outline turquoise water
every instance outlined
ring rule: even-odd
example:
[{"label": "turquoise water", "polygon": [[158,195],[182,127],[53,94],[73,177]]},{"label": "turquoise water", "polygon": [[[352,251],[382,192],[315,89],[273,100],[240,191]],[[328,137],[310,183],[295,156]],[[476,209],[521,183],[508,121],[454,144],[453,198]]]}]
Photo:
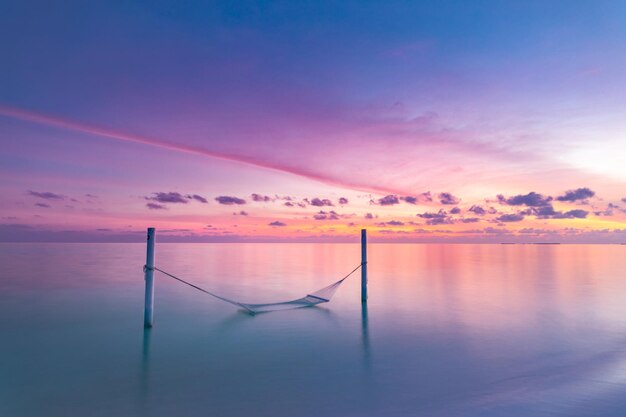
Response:
[{"label": "turquoise water", "polygon": [[[156,276],[155,328],[143,330],[143,283],[144,244],[0,244],[0,416],[472,416],[624,416],[626,407],[626,246],[578,245],[540,246],[526,245],[369,245],[370,299],[366,310],[361,308],[358,276],[349,279],[330,303],[317,307],[250,316],[164,276]],[[271,302],[297,298],[337,280],[360,262],[357,244],[157,244],[157,266],[225,296],[248,302]]]}]

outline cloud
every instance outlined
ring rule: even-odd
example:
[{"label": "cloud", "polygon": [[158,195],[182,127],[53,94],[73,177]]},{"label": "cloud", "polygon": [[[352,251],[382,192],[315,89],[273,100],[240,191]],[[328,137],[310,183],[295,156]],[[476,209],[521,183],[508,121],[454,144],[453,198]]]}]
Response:
[{"label": "cloud", "polygon": [[416,205],[419,202],[432,202],[432,196],[430,192],[425,192],[423,193],[422,193],[417,196],[408,196],[400,197],[400,200],[402,200],[410,204]]},{"label": "cloud", "polygon": [[205,198],[197,194],[192,194],[194,195],[187,195],[186,198],[195,200],[202,203],[208,203],[208,200]]},{"label": "cloud", "polygon": [[[274,152],[277,145],[292,140],[290,135],[269,133],[266,117],[257,118],[251,126],[246,123],[242,127],[248,134],[258,128],[258,135],[248,135],[257,139],[260,134],[265,144],[249,152],[251,143],[240,143],[235,138],[242,135],[228,136],[215,142],[216,149],[210,150],[194,139],[189,143],[181,143],[122,132],[16,108],[0,105],[0,114],[22,120],[89,134],[97,138],[141,144],[167,150],[216,158],[222,160],[230,160],[298,175],[330,184],[381,193],[404,194],[403,190],[419,181],[414,174],[432,170],[438,158],[413,158],[416,141],[433,147],[437,155],[449,156],[451,152],[478,155],[494,155],[519,160],[525,153],[506,149],[491,143],[478,144],[470,137],[465,138],[463,129],[448,128],[439,124],[434,124],[432,116],[428,115],[412,118],[382,115],[375,111],[368,113],[364,119],[331,134],[325,129],[319,131],[317,122],[313,123],[307,137],[313,139],[324,135],[324,143],[336,146],[338,137],[360,137],[366,132],[393,138],[394,151],[372,153],[366,175],[354,175],[354,168],[363,168],[363,159],[350,157],[332,166],[317,163],[315,156],[327,151],[327,147],[318,145],[315,140],[302,140],[303,147],[294,148],[303,158],[297,158],[290,152]],[[399,163],[398,156],[416,161],[407,165],[403,178],[392,190],[384,174],[389,163]],[[331,119],[324,118],[323,127],[328,122],[350,122],[342,117],[343,112],[334,112],[323,103],[324,114],[332,114]],[[367,152],[372,147],[366,139],[359,151]],[[301,115],[300,110],[293,108],[294,116]],[[167,137],[175,136],[173,132],[164,132]],[[317,112],[308,111],[306,119]],[[158,123],[167,123],[164,119]],[[446,160],[446,164],[454,162]]]},{"label": "cloud", "polygon": [[524,219],[524,215],[520,214],[504,214],[500,216],[495,219],[501,222],[518,222],[523,220]]},{"label": "cloud", "polygon": [[448,205],[452,205],[457,204],[461,201],[458,198],[447,192],[443,192],[438,194],[439,199],[441,204]]},{"label": "cloud", "polygon": [[155,201],[158,203],[164,204],[168,203],[181,204],[187,204],[190,200],[194,200],[204,204],[208,203],[208,200],[204,197],[200,195],[196,194],[190,194],[184,195],[180,193],[176,192],[154,192],[152,196],[144,197],[146,199],[144,200]]},{"label": "cloud", "polygon": [[306,207],[306,203],[302,202],[299,202],[295,203],[290,201],[286,201],[284,204],[284,206],[290,207],[294,207],[298,206],[299,207],[304,208]]},{"label": "cloud", "polygon": [[281,227],[286,226],[286,223],[279,221],[274,221],[270,223],[267,225],[274,227]]},{"label": "cloud", "polygon": [[523,205],[531,207],[537,207],[544,206],[548,205],[551,200],[552,202],[552,197],[542,195],[534,192],[531,192],[525,195],[517,195],[512,197],[506,198],[501,194],[497,196],[498,200],[501,204],[505,204],[514,206],[518,206]]},{"label": "cloud", "polygon": [[537,217],[541,219],[572,219],[576,218],[581,219],[586,218],[589,212],[585,210],[577,209],[564,212],[559,212],[552,210],[552,212],[548,214],[539,214]]},{"label": "cloud", "polygon": [[35,203],[35,207],[36,206],[44,208],[51,208],[51,206],[47,204],[43,203]]},{"label": "cloud", "polygon": [[311,199],[310,202],[308,199],[310,205],[318,207],[329,206],[333,206],[333,203],[328,199],[321,199],[316,197],[316,198]]},{"label": "cloud", "polygon": [[188,199],[184,196],[177,192],[155,192],[152,197],[145,197],[146,200],[151,200],[156,201],[159,203],[175,203],[188,204]]},{"label": "cloud", "polygon": [[486,210],[480,206],[476,205],[472,205],[468,210],[468,211],[480,216],[484,215],[486,214]]},{"label": "cloud", "polygon": [[241,205],[246,204],[246,200],[237,197],[231,196],[219,196],[214,199],[220,204],[225,205]]},{"label": "cloud", "polygon": [[565,212],[556,211],[553,206],[550,204],[545,206],[533,209],[533,213],[540,219],[565,219],[582,218],[586,218],[589,212],[585,210],[576,209]]},{"label": "cloud", "polygon": [[575,201],[582,200],[593,197],[595,194],[595,192],[586,187],[584,188],[579,188],[575,190],[569,190],[565,192],[565,194],[556,198],[558,201],[571,202]]},{"label": "cloud", "polygon": [[418,217],[426,219],[442,218],[447,217],[447,212],[442,209],[435,213],[431,212],[426,212],[419,214],[417,214]]},{"label": "cloud", "polygon": [[150,202],[145,205],[150,209],[157,210],[165,210],[166,208],[165,206],[160,204]]},{"label": "cloud", "polygon": [[374,215],[371,213],[366,213],[364,216],[365,219],[374,219]]},{"label": "cloud", "polygon": [[323,211],[320,211],[312,217],[316,220],[338,220],[339,218],[339,214],[334,211],[327,212]]},{"label": "cloud", "polygon": [[251,199],[256,202],[267,202],[272,201],[272,198],[266,195],[261,195],[256,193],[252,193],[254,194],[251,194]]},{"label": "cloud", "polygon": [[394,220],[390,220],[392,221],[377,223],[377,225],[382,227],[387,226],[402,226],[406,223],[400,221]]},{"label": "cloud", "polygon": [[338,201],[338,202],[340,205],[344,205],[348,204],[349,200],[348,199],[344,197],[340,197]]},{"label": "cloud", "polygon": [[625,203],[626,203],[626,197],[624,198],[622,198],[621,201]]},{"label": "cloud", "polygon": [[446,211],[442,209],[435,213],[433,212],[428,212],[417,214],[417,216],[426,220],[426,224],[431,225],[452,224],[453,220],[449,217]]},{"label": "cloud", "polygon": [[39,192],[30,190],[29,189],[28,194],[35,197],[44,199],[49,200],[62,200],[66,198],[62,195],[50,192]]},{"label": "cloud", "polygon": [[378,200],[378,204],[384,206],[394,205],[399,204],[399,198],[395,195],[388,195],[379,199]]},{"label": "cloud", "polygon": [[481,220],[478,218],[464,218],[460,220],[463,223],[473,223],[478,222]]},{"label": "cloud", "polygon": [[235,215],[248,216],[249,214],[248,212],[241,210],[243,211],[237,212],[239,213],[235,212],[232,214]]},{"label": "cloud", "polygon": [[461,210],[459,207],[455,207],[450,210],[451,215],[452,214],[458,214],[462,211]]},{"label": "cloud", "polygon": [[589,212],[585,210],[579,209],[573,209],[575,210],[571,210],[564,213],[565,218],[580,218],[578,219],[586,218]]},{"label": "cloud", "polygon": [[619,206],[615,204],[611,203],[609,203],[607,207],[604,211],[596,211],[595,210],[594,215],[599,216],[611,216],[614,214],[614,210],[618,210],[624,213],[626,213],[626,209],[623,209]]}]

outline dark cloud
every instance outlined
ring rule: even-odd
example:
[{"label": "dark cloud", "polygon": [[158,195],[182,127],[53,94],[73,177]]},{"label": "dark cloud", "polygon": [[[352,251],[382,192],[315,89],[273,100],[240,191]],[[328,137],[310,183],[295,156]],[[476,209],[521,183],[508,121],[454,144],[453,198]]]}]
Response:
[{"label": "dark cloud", "polygon": [[36,206],[44,208],[51,208],[51,206],[47,204],[43,203],[35,203],[35,207]]},{"label": "dark cloud", "polygon": [[506,198],[501,194],[497,196],[498,200],[501,204],[505,204],[509,205],[516,206],[524,205],[530,207],[539,207],[548,205],[552,201],[552,197],[542,195],[534,192],[531,192],[525,195],[517,195],[512,197]]},{"label": "dark cloud", "polygon": [[615,204],[611,203],[609,203],[606,209],[602,211],[596,211],[595,210],[594,215],[599,216],[610,216],[614,215],[614,210],[618,210],[624,213],[626,213],[626,209],[623,209],[619,206]]},{"label": "dark cloud", "polygon": [[272,201],[272,198],[270,196],[257,194],[258,193],[255,193],[251,194],[251,199],[256,202],[268,202]]},{"label": "dark cloud", "polygon": [[427,212],[420,214],[416,216],[426,220],[426,224],[431,225],[452,224],[453,220],[449,217],[446,211],[442,209],[435,213],[433,212]]},{"label": "dark cloud", "polygon": [[522,213],[527,215],[534,214],[539,217],[549,218],[549,217],[557,214],[557,213],[551,203],[547,205],[540,207],[526,210]]},{"label": "dark cloud", "polygon": [[302,202],[299,202],[295,203],[291,201],[286,201],[284,204],[284,206],[290,207],[294,207],[297,206],[302,208],[306,207],[306,203]]},{"label": "dark cloud", "polygon": [[318,207],[329,206],[333,206],[333,203],[328,199],[321,199],[316,197],[316,198],[311,199],[309,202],[310,205]]},{"label": "dark cloud", "polygon": [[145,205],[150,209],[157,210],[163,210],[167,208],[165,206],[160,204],[150,202]]},{"label": "dark cloud", "polygon": [[340,205],[344,205],[348,204],[349,200],[348,199],[344,197],[340,197],[338,201],[338,202]]},{"label": "dark cloud", "polygon": [[625,203],[626,203],[626,198],[622,198],[621,201]]},{"label": "dark cloud", "polygon": [[556,211],[553,206],[550,204],[542,207],[533,208],[533,213],[540,219],[563,219],[582,218],[586,218],[589,212],[585,210],[576,209],[565,212]]},{"label": "dark cloud", "polygon": [[597,216],[611,216],[615,213],[614,212],[612,209],[608,208],[602,211],[594,211],[594,215]]},{"label": "dark cloud", "polygon": [[428,203],[433,201],[432,196],[430,192],[426,192],[419,194],[416,196],[408,196],[400,197],[400,200],[402,200],[410,204],[414,204],[414,205],[420,202],[426,202]]},{"label": "dark cloud", "polygon": [[220,204],[225,205],[241,205],[246,204],[246,200],[237,197],[231,196],[219,196],[214,199]]},{"label": "dark cloud", "polygon": [[334,211],[327,212],[323,211],[320,211],[312,217],[316,220],[335,220],[339,219],[339,214]]},{"label": "dark cloud", "polygon": [[177,192],[155,192],[152,197],[145,197],[146,200],[150,200],[155,201],[159,203],[175,203],[188,204],[188,199],[184,196]]},{"label": "dark cloud", "polygon": [[478,218],[464,218],[460,220],[463,223],[473,223],[478,222],[481,220]]},{"label": "dark cloud", "polygon": [[366,219],[373,219],[374,217],[375,216],[371,213],[366,213],[364,217]]},{"label": "dark cloud", "polygon": [[202,203],[208,203],[208,200],[202,196],[201,196],[197,194],[193,194],[191,195],[187,195],[186,198],[195,200]]},{"label": "dark cloud", "polygon": [[87,193],[86,195],[85,193],[85,197],[90,198],[98,198],[98,196],[91,194]]},{"label": "dark cloud", "polygon": [[392,221],[377,223],[377,225],[382,227],[387,226],[402,226],[406,223],[400,221],[394,220],[390,220]]},{"label": "dark cloud", "polygon": [[241,210],[243,211],[233,213],[233,215],[249,216],[248,212]]},{"label": "dark cloud", "polygon": [[455,207],[450,210],[451,215],[452,214],[458,214],[462,211],[461,210],[459,207]]},{"label": "dark cloud", "polygon": [[564,212],[558,212],[554,211],[550,214],[542,214],[537,216],[538,218],[545,219],[567,219],[580,218],[578,219],[586,218],[589,212],[585,210],[577,209]]},{"label": "dark cloud", "polygon": [[579,209],[576,209],[565,212],[564,215],[568,218],[578,218],[580,219],[585,218],[588,216],[589,212],[585,210]]},{"label": "dark cloud", "polygon": [[480,206],[476,205],[472,205],[468,210],[468,211],[481,216],[486,214],[486,210]]},{"label": "dark cloud", "polygon": [[452,205],[457,204],[461,201],[458,198],[447,192],[443,192],[439,194],[438,195],[441,204],[448,205]]},{"label": "dark cloud", "polygon": [[279,221],[274,221],[268,224],[269,226],[278,227],[286,226],[286,223]]},{"label": "dark cloud", "polygon": [[518,222],[523,220],[525,215],[521,214],[504,214],[500,216],[495,219],[501,222]]},{"label": "dark cloud", "polygon": [[381,205],[386,206],[399,204],[399,198],[395,195],[388,195],[384,197],[379,199],[378,200],[378,204]]},{"label": "dark cloud", "polygon": [[559,201],[564,201],[571,202],[575,201],[582,200],[593,197],[595,194],[595,192],[586,187],[584,188],[579,188],[575,190],[569,190],[565,192],[565,194],[556,198]]},{"label": "dark cloud", "polygon": [[50,192],[40,192],[29,190],[28,195],[48,200],[62,200],[66,198],[62,195]]},{"label": "dark cloud", "polygon": [[176,192],[154,192],[152,196],[146,197],[144,196],[145,200],[154,201],[158,203],[164,204],[168,203],[181,204],[187,204],[190,200],[194,200],[204,204],[208,203],[208,200],[204,197],[200,195],[196,194],[190,194],[184,195],[180,193]]},{"label": "dark cloud", "polygon": [[431,212],[426,212],[419,214],[417,214],[417,218],[418,217],[425,219],[444,218],[448,216],[445,210],[442,209],[435,213]]}]

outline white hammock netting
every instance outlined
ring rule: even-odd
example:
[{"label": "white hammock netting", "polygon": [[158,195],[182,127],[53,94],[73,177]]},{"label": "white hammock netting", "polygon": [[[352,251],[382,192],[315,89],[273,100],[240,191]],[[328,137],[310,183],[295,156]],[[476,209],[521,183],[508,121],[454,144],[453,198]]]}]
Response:
[{"label": "white hammock netting", "polygon": [[242,308],[246,311],[251,314],[307,307],[314,306],[318,304],[329,302],[341,284],[356,271],[361,268],[363,264],[360,264],[343,278],[325,287],[296,300],[282,302],[258,304],[244,303],[233,300],[220,296],[188,282],[156,267],[153,269],[209,295],[223,301]]}]

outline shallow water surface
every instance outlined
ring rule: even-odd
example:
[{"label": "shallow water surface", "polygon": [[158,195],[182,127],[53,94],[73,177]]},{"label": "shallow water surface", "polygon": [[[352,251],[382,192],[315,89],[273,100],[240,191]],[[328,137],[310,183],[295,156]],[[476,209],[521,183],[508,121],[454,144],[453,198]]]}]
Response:
[{"label": "shallow water surface", "polygon": [[[362,309],[358,274],[347,280],[331,302],[316,307],[250,316],[162,275],[156,275],[155,328],[143,330],[144,244],[0,244],[0,416],[321,416],[624,416],[626,407],[626,247],[602,245],[453,245],[371,244],[369,250],[370,302]],[[157,266],[226,297],[253,303],[295,299],[337,280],[359,264],[359,246],[346,244],[157,244]]]}]

